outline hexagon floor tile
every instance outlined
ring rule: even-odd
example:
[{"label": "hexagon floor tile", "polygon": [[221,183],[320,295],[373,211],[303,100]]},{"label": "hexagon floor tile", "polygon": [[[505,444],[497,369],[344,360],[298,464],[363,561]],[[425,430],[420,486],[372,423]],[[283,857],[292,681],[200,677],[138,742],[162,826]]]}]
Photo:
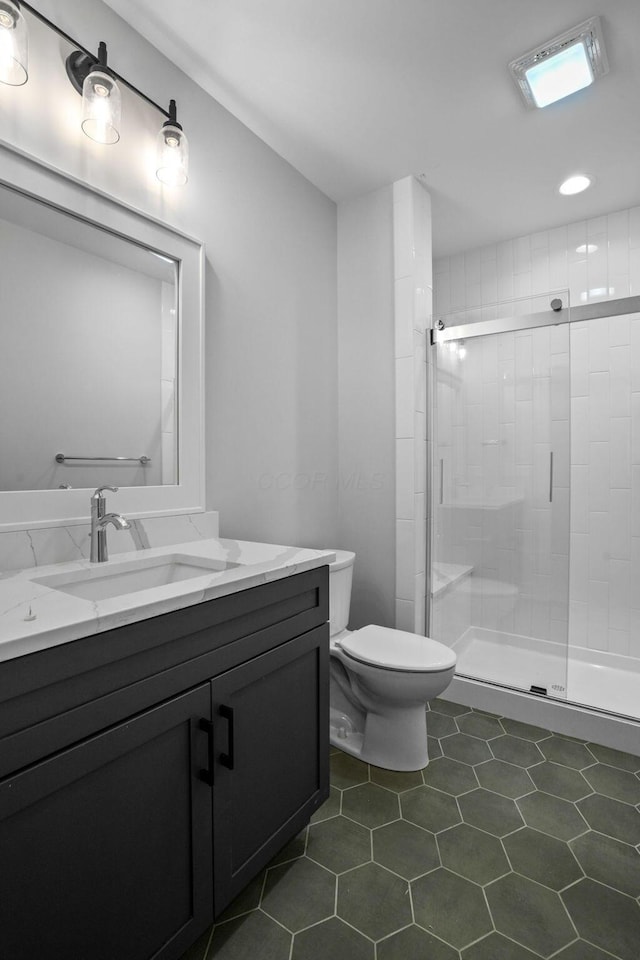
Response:
[{"label": "hexagon floor tile", "polygon": [[445,869],[439,869],[413,882],[411,888],[415,919],[417,924],[456,948],[459,949],[468,945],[491,931],[493,925],[482,890],[479,886]]},{"label": "hexagon floor tile", "polygon": [[453,796],[458,796],[474,789],[477,785],[477,780],[472,766],[462,762],[445,757],[430,762],[423,772],[425,784],[448,793]]},{"label": "hexagon floor tile", "polygon": [[462,734],[456,734],[445,738],[441,745],[444,755],[452,759],[460,761],[469,765],[474,765],[491,759],[491,753],[486,742],[477,738]]},{"label": "hexagon floor tile", "polygon": [[584,744],[558,737],[554,737],[540,743],[540,749],[546,760],[579,770],[595,764],[595,758]]},{"label": "hexagon floor tile", "polygon": [[[330,957],[344,957],[350,960],[374,960],[375,945],[360,933],[334,917],[314,927],[308,929],[296,935],[293,942],[292,960],[325,960]],[[255,944],[256,950],[247,960],[262,960],[261,945]],[[288,960],[288,957],[277,958],[280,960]]]},{"label": "hexagon floor tile", "polygon": [[370,830],[342,816],[341,816],[310,826],[306,856],[338,874],[370,860],[371,844]]},{"label": "hexagon floor tile", "polygon": [[587,876],[635,898],[640,897],[640,856],[635,848],[627,844],[592,831],[571,842],[570,847]]},{"label": "hexagon floor tile", "polygon": [[416,925],[412,925],[382,941],[377,944],[377,960],[417,960],[421,958],[432,960],[458,960],[459,955],[458,951],[445,944]]},{"label": "hexagon floor tile", "polygon": [[342,808],[342,814],[347,817],[367,827],[372,828],[397,820],[400,816],[400,808],[397,794],[376,784],[366,783],[343,791]]},{"label": "hexagon floor tile", "polygon": [[633,773],[614,767],[598,763],[584,771],[584,776],[596,793],[634,805],[640,804],[640,779]]},{"label": "hexagon floor tile", "polygon": [[[574,802],[590,794],[592,790],[590,786],[579,771],[554,762],[545,761],[529,770],[530,775],[538,790]],[[588,776],[591,770],[587,769],[584,776]]]},{"label": "hexagon floor tile", "polygon": [[433,834],[403,819],[373,830],[373,860],[407,880],[414,879],[438,867],[440,863],[437,844]]},{"label": "hexagon floor tile", "polygon": [[459,798],[459,806],[464,821],[498,837],[502,837],[524,826],[522,818],[514,801],[484,789],[479,789]]},{"label": "hexagon floor tile", "polygon": [[401,797],[402,818],[434,833],[448,828],[461,821],[459,809],[454,797],[442,791],[424,785],[408,792]]},{"label": "hexagon floor tile", "polygon": [[510,866],[500,840],[467,824],[463,823],[438,834],[438,846],[443,866],[460,875],[479,884],[485,884],[509,872]]},{"label": "hexagon floor tile", "polygon": [[334,874],[305,857],[268,870],[261,902],[261,909],[288,930],[294,933],[320,921],[330,917],[334,914],[336,879]]},{"label": "hexagon floor tile", "polygon": [[331,795],[305,828],[285,847],[181,958],[192,960],[423,960],[640,960],[640,772],[640,758],[438,699],[427,713],[431,760],[425,770],[403,773],[382,770],[335,750],[331,757]]},{"label": "hexagon floor tile", "polygon": [[490,748],[495,758],[526,768],[542,762],[544,758],[537,745],[525,739],[508,734],[491,740]]},{"label": "hexagon floor tile", "polygon": [[492,759],[475,767],[477,777],[481,786],[494,792],[513,799],[526,795],[535,790],[534,784],[526,771],[502,760]]},{"label": "hexagon floor tile", "polygon": [[502,934],[543,957],[548,957],[575,939],[575,932],[558,894],[539,884],[513,873],[496,881],[486,888],[487,899],[496,928]]},{"label": "hexagon floor tile", "polygon": [[526,827],[505,838],[503,844],[512,867],[515,872],[557,891],[562,890],[582,877],[583,873],[566,843],[556,838],[551,837],[530,828]]},{"label": "hexagon floor tile", "polygon": [[339,917],[357,929],[372,940],[376,941],[398,931],[412,922],[411,902],[408,893],[408,883],[376,863],[370,863],[343,874],[338,880],[337,913]]},{"label": "hexagon floor tile", "polygon": [[633,846],[640,844],[640,810],[623,802],[599,795],[593,794],[577,804],[578,809],[591,828],[596,831],[627,843]]},{"label": "hexagon floor tile", "polygon": [[587,830],[588,826],[579,811],[581,806],[545,793],[537,791],[518,800],[517,805],[527,825],[549,835],[565,841],[575,838]]},{"label": "hexagon floor tile", "polygon": [[638,946],[640,942],[640,907],[636,901],[608,887],[589,879],[585,879],[562,893],[562,898],[579,934],[585,939],[622,960],[638,960]]}]

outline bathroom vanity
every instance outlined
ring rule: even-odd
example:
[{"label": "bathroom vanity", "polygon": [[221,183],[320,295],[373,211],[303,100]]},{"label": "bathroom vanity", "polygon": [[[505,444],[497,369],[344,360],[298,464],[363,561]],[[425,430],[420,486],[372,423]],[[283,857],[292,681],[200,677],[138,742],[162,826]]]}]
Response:
[{"label": "bathroom vanity", "polygon": [[[205,586],[192,579],[181,600],[179,583],[147,591],[147,603],[126,597],[95,602],[66,595],[35,580],[42,570],[0,580],[0,629],[4,640],[16,633],[16,653],[0,662],[0,956],[18,960],[46,957],[78,960],[176,960],[278,850],[303,827],[328,794],[328,566],[333,554],[294,550],[291,557],[209,574]],[[60,624],[73,607],[77,617],[65,639]],[[6,612],[11,583],[18,608]],[[92,572],[87,562],[59,566]],[[226,541],[197,543],[201,556],[210,545]]]},{"label": "bathroom vanity", "polygon": [[[7,306],[0,381],[7,407],[22,414],[7,419],[0,476],[0,594],[0,958],[11,960],[176,960],[285,843],[301,829],[328,795],[328,566],[334,553],[206,538],[198,520],[205,515],[204,381],[204,248],[200,242],[0,143],[3,234],[13,299]],[[91,497],[94,533],[100,521],[133,528],[135,551],[105,562],[89,563],[87,519],[91,489],[112,486],[114,514],[101,515]],[[109,351],[95,351],[105,329],[118,348],[118,364]],[[147,524],[161,524],[160,545],[150,548]],[[41,278],[35,288],[19,270]],[[107,555],[96,542],[95,561]]]}]

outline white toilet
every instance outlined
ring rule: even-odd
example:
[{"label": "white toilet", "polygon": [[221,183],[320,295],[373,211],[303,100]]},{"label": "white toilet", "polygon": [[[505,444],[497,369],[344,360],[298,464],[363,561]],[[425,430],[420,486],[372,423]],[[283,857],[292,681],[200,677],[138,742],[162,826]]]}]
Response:
[{"label": "white toilet", "polygon": [[419,635],[371,624],[353,632],[347,630],[355,553],[337,550],[335,563],[330,564],[330,739],[332,744],[368,763],[391,770],[406,771],[421,769],[428,763],[427,733],[425,707],[427,702],[443,692],[454,677],[456,654],[446,645]]}]

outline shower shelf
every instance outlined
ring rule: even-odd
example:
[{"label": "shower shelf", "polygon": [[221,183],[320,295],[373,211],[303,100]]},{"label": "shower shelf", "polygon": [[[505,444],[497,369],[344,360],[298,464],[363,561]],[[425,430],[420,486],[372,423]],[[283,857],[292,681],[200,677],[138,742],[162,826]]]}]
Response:
[{"label": "shower shelf", "polygon": [[432,568],[432,573],[431,596],[435,599],[441,597],[472,574],[474,566],[435,561]]}]

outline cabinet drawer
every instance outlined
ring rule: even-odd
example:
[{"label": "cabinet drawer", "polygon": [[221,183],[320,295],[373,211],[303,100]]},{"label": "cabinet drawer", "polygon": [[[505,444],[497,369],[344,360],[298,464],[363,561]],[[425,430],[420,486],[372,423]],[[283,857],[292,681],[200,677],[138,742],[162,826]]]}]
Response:
[{"label": "cabinet drawer", "polygon": [[4,663],[0,672],[0,778],[151,706],[198,684],[328,621],[328,567],[323,567],[224,597],[75,641]]}]

